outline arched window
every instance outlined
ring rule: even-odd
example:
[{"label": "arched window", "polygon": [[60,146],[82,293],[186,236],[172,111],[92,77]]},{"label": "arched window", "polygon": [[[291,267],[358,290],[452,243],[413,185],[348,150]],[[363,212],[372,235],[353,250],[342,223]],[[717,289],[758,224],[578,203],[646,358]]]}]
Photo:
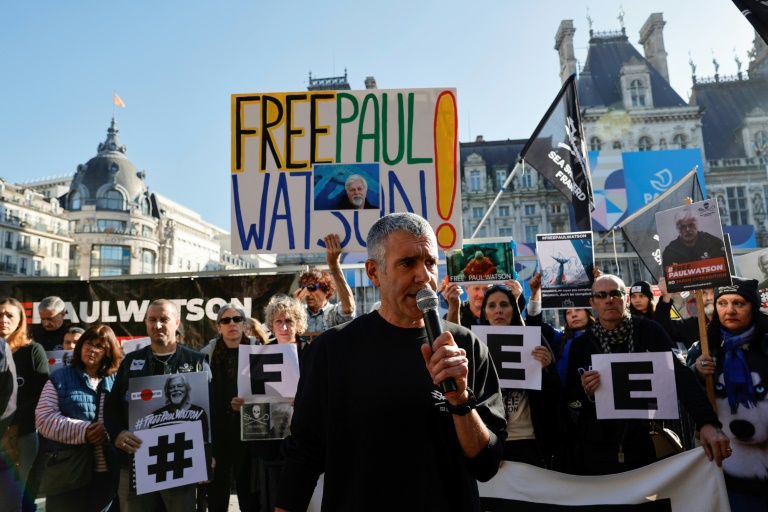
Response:
[{"label": "arched window", "polygon": [[638,141],[638,150],[641,151],[650,151],[652,148],[652,143],[650,138],[646,136],[642,136]]},{"label": "arched window", "polygon": [[144,215],[149,215],[150,213],[150,204],[148,198],[143,198],[141,201],[141,213]]},{"label": "arched window", "polygon": [[601,142],[599,138],[597,137],[592,137],[590,140],[590,150],[593,151],[600,151],[601,149]]},{"label": "arched window", "polygon": [[630,89],[631,105],[634,107],[645,106],[646,89],[645,86],[641,80],[633,80],[630,85]]},{"label": "arched window", "polygon": [[661,138],[660,140],[659,138],[659,148],[660,150],[664,150],[668,149],[667,147],[667,143],[665,138]]},{"label": "arched window", "polygon": [[80,210],[82,206],[81,203],[81,196],[80,192],[75,190],[71,192],[69,199],[69,210],[74,211]]},{"label": "arched window", "polygon": [[612,146],[614,150],[620,150],[622,149],[622,145],[620,141],[614,141]]},{"label": "arched window", "polygon": [[687,140],[685,136],[681,134],[676,134],[673,138],[673,142],[674,146],[678,149],[686,149],[687,145]]},{"label": "arched window", "polygon": [[102,208],[109,210],[124,210],[124,202],[123,195],[118,191],[113,189],[106,192],[103,197],[99,201]]},{"label": "arched window", "polygon": [[755,156],[768,156],[768,134],[764,131],[760,131],[754,134],[754,150]]}]

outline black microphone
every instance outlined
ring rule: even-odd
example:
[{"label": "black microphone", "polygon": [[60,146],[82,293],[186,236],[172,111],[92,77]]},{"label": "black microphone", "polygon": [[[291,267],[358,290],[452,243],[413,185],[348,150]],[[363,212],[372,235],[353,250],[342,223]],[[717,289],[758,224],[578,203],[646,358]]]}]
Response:
[{"label": "black microphone", "polygon": [[[417,293],[416,298],[417,306],[422,313],[428,337],[428,342],[431,346],[435,339],[441,335],[443,331],[439,316],[437,310],[439,302],[437,295],[431,288],[423,288]],[[454,378],[450,377],[440,382],[443,395],[450,395],[456,393],[457,386]]]}]

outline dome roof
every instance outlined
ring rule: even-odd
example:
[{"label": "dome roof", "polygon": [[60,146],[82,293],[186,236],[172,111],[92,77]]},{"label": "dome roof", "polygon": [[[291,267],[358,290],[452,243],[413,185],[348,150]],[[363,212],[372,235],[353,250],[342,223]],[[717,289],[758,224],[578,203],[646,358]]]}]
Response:
[{"label": "dome roof", "polygon": [[125,156],[126,146],[120,144],[115,120],[113,117],[105,142],[99,144],[97,155],[84,164],[79,165],[70,187],[70,191],[79,191],[87,202],[94,202],[111,190],[118,190],[125,196],[126,204],[137,204],[141,198],[146,196],[147,190],[144,171],[138,172],[136,168]]}]

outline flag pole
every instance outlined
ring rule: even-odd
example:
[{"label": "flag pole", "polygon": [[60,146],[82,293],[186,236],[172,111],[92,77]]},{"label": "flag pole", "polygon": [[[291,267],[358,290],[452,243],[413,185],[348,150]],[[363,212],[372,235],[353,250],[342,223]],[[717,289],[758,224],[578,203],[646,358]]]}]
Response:
[{"label": "flag pole", "polygon": [[494,207],[500,199],[504,191],[506,191],[507,187],[510,183],[516,172],[521,166],[524,160],[519,160],[515,166],[512,171],[508,176],[501,188],[483,217],[473,233],[471,238],[474,239],[488,217],[492,211]]}]

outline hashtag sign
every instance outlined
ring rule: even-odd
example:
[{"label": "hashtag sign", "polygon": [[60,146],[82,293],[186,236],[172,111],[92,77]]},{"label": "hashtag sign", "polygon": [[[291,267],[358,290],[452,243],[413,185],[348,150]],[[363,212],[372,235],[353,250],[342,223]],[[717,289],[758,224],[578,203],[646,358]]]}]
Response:
[{"label": "hashtag sign", "polygon": [[[185,434],[182,432],[175,434],[173,443],[169,443],[169,436],[165,435],[159,436],[157,445],[149,448],[149,455],[155,457],[157,462],[148,466],[147,471],[149,475],[155,475],[155,481],[158,483],[166,481],[168,473],[172,473],[172,479],[175,480],[182,478],[184,474],[184,469],[192,467],[193,463],[191,458],[185,458],[185,452],[192,449],[193,445],[193,441],[185,439]],[[173,456],[169,461],[169,455]]]}]

